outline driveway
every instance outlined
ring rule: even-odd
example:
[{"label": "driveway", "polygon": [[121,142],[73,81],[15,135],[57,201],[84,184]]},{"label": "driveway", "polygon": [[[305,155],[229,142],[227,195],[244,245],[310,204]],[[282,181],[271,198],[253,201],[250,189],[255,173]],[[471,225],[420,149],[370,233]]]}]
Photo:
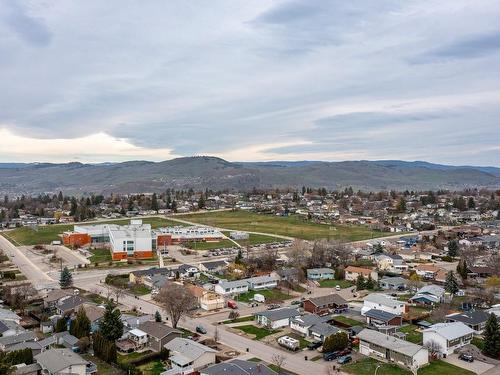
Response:
[{"label": "driveway", "polygon": [[442,360],[449,363],[473,372],[477,374],[482,374],[494,367],[494,365],[483,362],[476,360],[471,363],[463,361],[458,358],[458,354],[453,354]]}]

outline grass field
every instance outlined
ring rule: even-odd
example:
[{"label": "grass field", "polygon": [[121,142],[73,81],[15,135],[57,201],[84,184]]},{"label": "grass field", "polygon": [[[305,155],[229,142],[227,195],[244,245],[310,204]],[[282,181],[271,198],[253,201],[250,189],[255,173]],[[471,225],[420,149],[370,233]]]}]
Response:
[{"label": "grass field", "polygon": [[96,263],[103,262],[112,261],[111,253],[109,249],[93,249],[89,251],[93,254],[92,255],[89,259],[91,263]]},{"label": "grass field", "polygon": [[[394,364],[383,363],[371,358],[364,358],[362,360],[342,366],[342,370],[348,373],[359,375],[375,374],[376,367],[380,365],[378,372],[378,374],[385,375],[413,375],[410,371],[402,368]],[[475,373],[461,368],[442,361],[435,361],[418,370],[418,375],[432,375],[436,374],[443,375],[472,375]]]},{"label": "grass field", "polygon": [[[253,245],[257,245],[270,243],[283,241],[282,239],[268,235],[254,234],[249,234],[249,236],[248,240],[234,240],[242,246]],[[229,232],[223,232],[228,236],[229,236]]]},{"label": "grass field", "polygon": [[416,330],[417,326],[413,325],[408,325],[399,329],[399,331],[405,333],[406,335],[406,340],[413,343],[417,344],[421,344],[423,339],[423,335],[421,332],[417,332]]},{"label": "grass field", "polygon": [[[35,230],[30,227],[20,227],[13,230],[2,233],[6,238],[10,240],[16,245],[26,245],[49,244],[53,241],[61,240],[59,235],[66,231],[70,231],[73,230],[73,224],[57,224],[53,225],[39,226]],[[151,218],[142,218],[143,224],[150,224],[154,228],[165,226],[178,226],[182,224],[158,217],[153,217]],[[120,220],[99,221],[98,224],[106,224],[110,223],[114,224],[123,225],[130,223],[130,219],[118,219]],[[98,223],[88,223],[89,225]]]},{"label": "grass field", "polygon": [[252,335],[254,336],[253,340],[260,340],[265,337],[280,332],[277,330],[270,330],[265,328],[257,327],[253,325],[245,325],[243,326],[233,327],[246,333],[247,334]]},{"label": "grass field", "polygon": [[348,288],[354,285],[352,282],[345,280],[321,280],[320,282],[319,280],[320,287],[325,288],[333,288],[339,285],[341,289]]},{"label": "grass field", "polygon": [[280,217],[272,215],[259,214],[251,212],[239,210],[240,211],[232,211],[214,212],[203,214],[190,214],[178,216],[179,218],[190,221],[206,225],[229,229],[267,233],[271,235],[280,235],[306,239],[313,239],[326,238],[353,241],[368,239],[385,235],[381,232],[375,232],[364,226],[350,226],[328,225],[318,224],[306,221],[298,216]]},{"label": "grass field", "polygon": [[239,295],[237,299],[238,301],[247,302],[251,301],[255,294],[260,294],[264,296],[267,302],[280,302],[294,297],[275,289],[268,289],[270,290],[251,291]]}]

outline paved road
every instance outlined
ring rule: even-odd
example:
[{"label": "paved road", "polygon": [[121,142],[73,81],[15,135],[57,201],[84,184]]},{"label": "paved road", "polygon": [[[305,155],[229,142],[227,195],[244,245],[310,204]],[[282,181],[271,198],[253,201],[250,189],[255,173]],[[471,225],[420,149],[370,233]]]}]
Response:
[{"label": "paved road", "polygon": [[35,264],[18,248],[2,236],[0,234],[0,249],[4,252],[26,277],[30,281],[32,282],[35,287],[45,286],[54,284],[55,280],[53,279],[44,272]]}]

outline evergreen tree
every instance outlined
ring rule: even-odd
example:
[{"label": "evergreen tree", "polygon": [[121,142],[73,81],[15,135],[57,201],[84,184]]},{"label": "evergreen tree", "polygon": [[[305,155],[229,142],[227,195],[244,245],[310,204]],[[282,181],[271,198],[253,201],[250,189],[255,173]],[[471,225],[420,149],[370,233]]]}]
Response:
[{"label": "evergreen tree", "polygon": [[452,240],[450,241],[449,241],[447,246],[448,248],[448,256],[452,257],[456,257],[458,255],[459,245],[457,241],[456,240]]},{"label": "evergreen tree", "polygon": [[357,291],[362,290],[366,288],[366,285],[364,276],[361,274],[360,274],[357,279],[356,285]]},{"label": "evergreen tree", "polygon": [[372,290],[374,289],[376,285],[370,274],[367,279],[365,285],[365,289]]},{"label": "evergreen tree", "polygon": [[162,318],[160,312],[158,311],[156,311],[155,316],[155,321],[158,322],[162,322]]},{"label": "evergreen tree", "polygon": [[203,193],[201,193],[198,201],[198,209],[206,208],[205,207],[205,199]]},{"label": "evergreen tree", "polygon": [[155,211],[158,211],[159,208],[158,203],[157,197],[156,193],[153,193],[151,203],[151,209]]},{"label": "evergreen tree", "polygon": [[467,205],[468,207],[468,209],[474,209],[476,205],[475,204],[474,198],[473,197],[469,197]]},{"label": "evergreen tree", "polygon": [[101,333],[106,340],[113,342],[120,338],[123,333],[123,324],[121,320],[121,314],[119,309],[115,309],[111,301],[108,301],[103,318],[102,319],[99,326]]},{"label": "evergreen tree", "polygon": [[449,271],[447,274],[444,287],[446,291],[452,295],[455,295],[459,290],[458,282],[457,281],[454,275],[453,271]]},{"label": "evergreen tree", "polygon": [[483,353],[488,356],[494,358],[500,358],[500,328],[498,324],[497,318],[495,314],[491,314],[487,321],[485,327],[483,334],[484,338],[484,346]]},{"label": "evergreen tree", "polygon": [[60,279],[60,287],[64,289],[65,288],[70,288],[73,284],[72,274],[71,273],[67,267],[64,267],[63,271],[61,272]]},{"label": "evergreen tree", "polygon": [[457,273],[461,276],[462,280],[468,279],[467,278],[468,270],[467,265],[465,259],[461,258],[457,266]]},{"label": "evergreen tree", "polygon": [[78,311],[75,319],[71,322],[70,329],[70,333],[74,336],[78,338],[86,337],[90,336],[91,327],[91,323],[84,310],[82,306]]},{"label": "evergreen tree", "polygon": [[323,346],[323,352],[326,353],[345,349],[348,345],[349,341],[347,334],[344,332],[339,331],[335,334],[328,336],[325,340]]},{"label": "evergreen tree", "polygon": [[406,206],[406,202],[404,198],[402,197],[401,197],[398,202],[396,208],[397,212],[403,213],[406,212],[407,207]]},{"label": "evergreen tree", "polygon": [[63,317],[62,317],[57,320],[57,321],[54,329],[56,333],[63,332],[67,330],[67,323],[65,318]]}]

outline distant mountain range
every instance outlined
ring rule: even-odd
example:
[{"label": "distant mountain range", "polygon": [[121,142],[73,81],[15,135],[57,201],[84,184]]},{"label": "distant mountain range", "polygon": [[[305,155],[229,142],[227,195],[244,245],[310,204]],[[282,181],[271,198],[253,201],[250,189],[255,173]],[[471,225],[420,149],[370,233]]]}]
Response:
[{"label": "distant mountain range", "polygon": [[500,188],[500,167],[452,166],[436,164],[420,161],[410,162],[394,160],[329,162],[315,161],[231,162],[215,157],[201,156],[179,158],[161,162],[133,161],[119,163],[85,164],[74,162],[61,164],[41,163],[0,163],[0,193],[16,194],[53,193],[60,190],[68,194],[101,193],[129,193],[162,191],[169,187],[177,189],[209,189],[250,190],[254,187],[261,188],[299,188],[303,186],[324,187],[331,189],[340,189],[350,186],[356,189],[377,191],[390,189],[405,190],[449,189],[454,190],[476,187],[481,188]]}]

